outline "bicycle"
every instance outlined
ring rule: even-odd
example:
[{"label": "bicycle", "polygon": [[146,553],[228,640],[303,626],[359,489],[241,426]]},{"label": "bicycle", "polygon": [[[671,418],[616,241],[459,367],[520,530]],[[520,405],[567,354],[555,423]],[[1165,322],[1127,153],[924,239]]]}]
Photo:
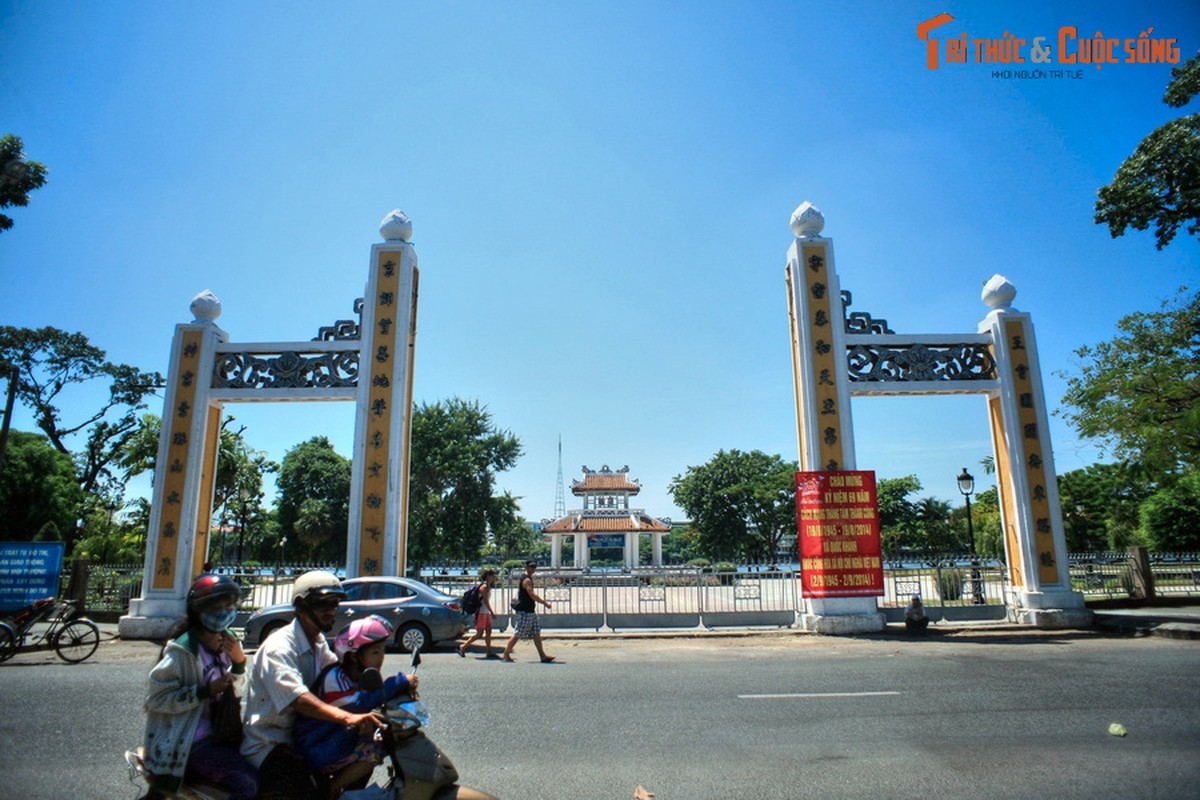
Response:
[{"label": "bicycle", "polygon": [[10,620],[0,622],[0,662],[6,661],[22,650],[29,651],[53,649],[59,658],[69,663],[79,663],[90,657],[98,648],[100,637],[99,626],[85,617],[77,617],[76,601],[60,600],[50,597],[35,602],[19,612]]}]

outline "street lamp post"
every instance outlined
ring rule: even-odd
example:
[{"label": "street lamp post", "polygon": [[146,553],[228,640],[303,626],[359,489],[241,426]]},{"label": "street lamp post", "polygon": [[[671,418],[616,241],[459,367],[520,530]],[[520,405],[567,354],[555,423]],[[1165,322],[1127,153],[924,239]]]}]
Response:
[{"label": "street lamp post", "polygon": [[971,583],[973,600],[973,604],[984,604],[986,601],[983,595],[983,584],[976,553],[970,498],[974,491],[974,478],[964,466],[961,474],[956,477],[958,487],[965,500],[968,531],[968,546],[971,558]]}]

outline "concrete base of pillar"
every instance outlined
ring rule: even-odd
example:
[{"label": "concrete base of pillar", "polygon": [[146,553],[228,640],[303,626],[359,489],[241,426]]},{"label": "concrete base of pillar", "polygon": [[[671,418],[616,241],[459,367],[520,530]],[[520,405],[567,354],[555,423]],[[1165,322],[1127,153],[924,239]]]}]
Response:
[{"label": "concrete base of pillar", "polygon": [[119,618],[118,631],[121,639],[165,639],[186,616],[186,599],[166,596],[153,598],[136,598],[131,600],[128,614]]},{"label": "concrete base of pillar", "polygon": [[151,617],[126,615],[119,618],[118,627],[119,637],[126,640],[165,639],[180,622],[180,617]]},{"label": "concrete base of pillar", "polygon": [[1034,626],[1043,629],[1070,629],[1091,627],[1093,623],[1093,612],[1086,607],[1082,593],[1074,591],[1049,588],[1040,592],[1017,591],[1012,598],[1008,613],[1008,620],[1017,624]]},{"label": "concrete base of pillar", "polygon": [[842,635],[860,633],[870,633],[883,631],[886,626],[886,618],[882,612],[867,614],[847,614],[827,615],[807,614],[801,615],[801,625],[804,630],[826,635]]},{"label": "concrete base of pillar", "polygon": [[1032,626],[1042,629],[1078,629],[1092,627],[1094,620],[1094,613],[1088,608],[1054,609],[1040,608],[1036,609],[1020,608],[1009,608],[1009,620],[1017,624]]}]

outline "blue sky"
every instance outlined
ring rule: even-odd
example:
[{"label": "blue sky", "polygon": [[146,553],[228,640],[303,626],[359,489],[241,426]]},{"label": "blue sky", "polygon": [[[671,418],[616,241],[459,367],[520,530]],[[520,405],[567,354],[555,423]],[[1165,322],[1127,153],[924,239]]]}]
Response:
[{"label": "blue sky", "polygon": [[[804,199],[820,206],[854,310],[868,310],[902,333],[972,332],[984,314],[980,285],[998,271],[1017,286],[1016,307],[1034,315],[1050,407],[1057,407],[1076,347],[1110,338],[1119,317],[1156,306],[1200,275],[1200,246],[1185,235],[1159,253],[1149,232],[1115,239],[1092,221],[1095,194],[1146,133],[1180,113],[1160,102],[1170,64],[1084,66],[1081,78],[993,78],[994,65],[967,63],[929,69],[915,25],[945,11],[956,18],[933,36],[1051,38],[1064,25],[1125,40],[1153,27],[1152,37],[1177,38],[1184,60],[1200,48],[1200,8],[1191,2],[988,3],[984,2],[520,3],[81,3],[0,1],[0,129],[23,136],[28,157],[47,163],[51,179],[0,237],[0,324],[80,330],[115,360],[165,372],[170,338],[196,292],[210,288],[224,303],[219,323],[235,341],[305,340],[352,310],[383,215],[396,206],[410,214],[422,269],[414,397],[427,403],[454,396],[479,400],[524,443],[525,455],[501,480],[533,521],[553,513],[559,435],[567,487],[580,466],[628,466],[644,486],[640,504],[655,515],[680,516],[666,489],[672,477],[730,447],[797,457],[783,275],[790,212]],[[885,477],[916,473],[928,494],[959,502],[952,476],[991,453],[983,398],[966,398],[855,400],[858,465]],[[354,415],[350,404],[230,406],[252,444],[275,457],[313,435],[327,435],[348,455]],[[1086,466],[1102,456],[1056,418],[1051,430],[1059,472]]]}]

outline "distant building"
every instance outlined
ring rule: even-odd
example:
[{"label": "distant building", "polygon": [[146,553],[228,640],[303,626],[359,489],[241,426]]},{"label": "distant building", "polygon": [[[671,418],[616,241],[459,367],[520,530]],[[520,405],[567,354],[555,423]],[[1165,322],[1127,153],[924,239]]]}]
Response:
[{"label": "distant building", "polygon": [[575,509],[544,527],[542,533],[551,539],[552,556],[551,565],[556,568],[562,566],[562,544],[565,536],[574,536],[574,568],[589,567],[591,548],[622,547],[624,566],[630,569],[638,565],[642,535],[651,536],[653,566],[662,566],[662,537],[673,529],[669,521],[651,517],[642,509],[630,508],[629,499],[640,492],[640,483],[627,477],[629,470],[627,466],[614,472],[606,465],[597,471],[582,467],[583,481],[572,480],[572,495],[582,498],[583,508]]}]

